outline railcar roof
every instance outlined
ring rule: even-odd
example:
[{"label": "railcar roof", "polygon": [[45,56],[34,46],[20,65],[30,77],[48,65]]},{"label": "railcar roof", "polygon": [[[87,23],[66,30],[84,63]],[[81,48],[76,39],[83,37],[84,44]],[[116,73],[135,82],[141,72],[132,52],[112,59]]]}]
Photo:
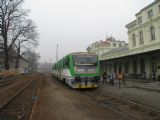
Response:
[{"label": "railcar roof", "polygon": [[[94,53],[82,52],[73,52],[75,53],[71,53],[65,56],[59,60],[58,59],[58,63],[60,61],[66,57],[66,56],[71,55],[97,55]],[[57,62],[56,62],[52,65],[55,65]]]}]

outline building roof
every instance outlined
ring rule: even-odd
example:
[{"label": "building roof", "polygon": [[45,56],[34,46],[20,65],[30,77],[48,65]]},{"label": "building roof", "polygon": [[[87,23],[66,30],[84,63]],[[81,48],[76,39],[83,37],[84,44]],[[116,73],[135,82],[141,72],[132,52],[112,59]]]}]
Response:
[{"label": "building roof", "polygon": [[25,58],[23,57],[25,56],[20,55],[20,59],[25,61],[25,62],[29,63],[29,61]]},{"label": "building roof", "polygon": [[142,9],[137,13],[136,12],[136,16],[142,12],[150,7],[156,3],[160,1],[159,0],[155,0],[155,1],[148,5]]},{"label": "building roof", "polygon": [[[137,13],[134,15],[137,16],[145,10],[152,6],[156,3],[160,1],[160,0],[155,0],[155,1],[148,5],[142,9]],[[125,27],[128,28],[133,26],[136,25],[136,20],[135,20],[131,22],[126,25]]]},{"label": "building roof", "polygon": [[135,20],[131,22],[126,25],[125,27],[128,28],[133,26],[136,25],[137,20]]},{"label": "building roof", "polygon": [[101,55],[102,56],[110,55],[118,52],[124,52],[129,50],[129,48],[125,46],[123,47],[112,49],[109,51]]},{"label": "building roof", "polygon": [[104,42],[103,40],[97,41],[91,44],[91,46],[93,45],[100,44],[98,45],[105,44],[109,44],[111,42],[116,42],[125,43],[125,41],[118,40],[114,40],[116,39],[114,38],[110,37],[112,38],[107,38]]}]

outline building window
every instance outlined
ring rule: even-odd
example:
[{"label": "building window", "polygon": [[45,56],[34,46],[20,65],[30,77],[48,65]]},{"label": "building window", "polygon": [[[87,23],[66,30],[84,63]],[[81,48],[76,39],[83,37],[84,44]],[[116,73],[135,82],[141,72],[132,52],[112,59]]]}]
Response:
[{"label": "building window", "polygon": [[151,40],[155,40],[155,30],[154,26],[151,26],[150,30]]},{"label": "building window", "polygon": [[143,32],[141,31],[139,32],[140,44],[144,44]]},{"label": "building window", "polygon": [[116,43],[113,43],[113,47],[116,47]]},{"label": "building window", "polygon": [[134,33],[132,36],[133,43],[131,44],[134,46],[136,46],[136,37]]},{"label": "building window", "polygon": [[119,43],[119,47],[122,47],[122,43]]},{"label": "building window", "polygon": [[149,10],[148,12],[148,16],[150,19],[153,15],[153,10]]},{"label": "building window", "polygon": [[142,17],[140,17],[142,16],[138,17],[138,22],[139,24],[142,23]]}]

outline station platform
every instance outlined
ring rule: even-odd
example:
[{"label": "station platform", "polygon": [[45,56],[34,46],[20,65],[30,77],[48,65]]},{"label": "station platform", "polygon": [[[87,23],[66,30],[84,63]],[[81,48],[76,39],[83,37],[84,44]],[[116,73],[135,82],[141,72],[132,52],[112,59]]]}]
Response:
[{"label": "station platform", "polygon": [[126,86],[129,87],[133,87],[141,89],[145,89],[151,91],[155,91],[160,92],[160,81],[146,81],[148,82],[142,81],[127,81],[126,79]]},{"label": "station platform", "polygon": [[160,81],[149,81],[145,82],[145,81],[126,80],[126,84],[125,88],[123,84],[122,83],[120,89],[119,87],[119,81],[117,80],[114,81],[114,86],[103,84],[101,83],[99,88],[105,93],[109,92],[116,95],[120,96],[120,97],[128,99],[136,102],[139,103],[146,105],[152,108],[154,108],[160,110],[160,103],[159,105],[160,97]]}]

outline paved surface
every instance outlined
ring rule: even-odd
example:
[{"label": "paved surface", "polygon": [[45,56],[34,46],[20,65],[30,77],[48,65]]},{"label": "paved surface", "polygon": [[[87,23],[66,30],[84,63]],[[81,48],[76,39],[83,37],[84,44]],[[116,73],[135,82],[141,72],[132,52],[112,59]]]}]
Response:
[{"label": "paved surface", "polygon": [[145,89],[151,91],[155,91],[160,92],[160,82],[158,81],[153,81],[146,83],[142,81],[141,82],[137,82],[127,81],[127,85],[131,87],[135,87],[141,89]]},{"label": "paved surface", "polygon": [[39,97],[37,103],[35,107],[34,115],[32,120],[108,120],[125,120],[122,116],[112,111],[105,108],[89,98],[88,96],[82,94],[78,91],[77,90],[73,90],[68,87],[62,83],[48,76],[44,81],[42,88],[40,91]]},{"label": "paved surface", "polygon": [[105,85],[101,84],[100,87],[100,88],[103,92],[106,91],[106,92],[108,91],[114,94],[121,96],[121,97],[129,99],[145,105],[155,108],[160,110],[160,82],[158,81],[153,81],[148,83],[133,81],[126,81],[126,86],[125,88],[122,84],[121,87],[122,88],[119,88],[118,81],[119,80],[115,80],[115,85],[113,86]]}]

